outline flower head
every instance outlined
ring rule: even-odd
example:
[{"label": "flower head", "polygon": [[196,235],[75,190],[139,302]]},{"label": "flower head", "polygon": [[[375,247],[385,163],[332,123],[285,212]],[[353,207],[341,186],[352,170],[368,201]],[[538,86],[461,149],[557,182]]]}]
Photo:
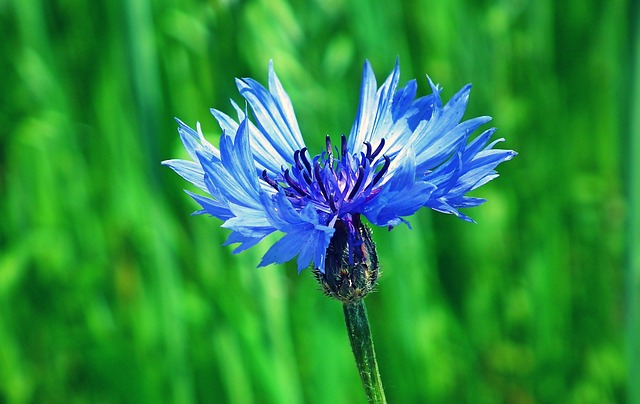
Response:
[{"label": "flower head", "polygon": [[[245,111],[232,102],[237,114],[237,121],[215,109],[210,110],[223,130],[218,149],[205,140],[199,124],[193,129],[178,120],[178,131],[191,160],[170,160],[163,162],[204,192],[207,196],[186,192],[203,208],[194,214],[209,214],[225,221],[222,226],[232,231],[224,245],[239,243],[234,254],[251,247],[273,232],[279,231],[285,234],[268,249],[259,266],[286,262],[296,257],[299,272],[312,263],[319,274],[325,274],[325,261],[339,261],[360,271],[363,263],[376,268],[363,269],[373,284],[377,275],[377,259],[369,231],[362,223],[361,215],[377,226],[394,227],[421,208],[426,207],[470,221],[459,209],[480,205],[485,200],[465,195],[498,176],[494,167],[516,155],[514,151],[493,148],[501,139],[488,143],[496,128],[488,129],[470,141],[470,134],[491,119],[485,116],[461,121],[469,97],[470,85],[465,86],[443,105],[440,95],[441,89],[429,79],[432,94],[416,98],[417,85],[414,79],[402,88],[398,88],[400,70],[398,63],[379,89],[371,67],[367,61],[364,67],[359,106],[355,121],[348,137],[343,136],[334,144],[327,135],[325,149],[313,156],[304,144],[290,100],[270,63],[268,89],[249,78],[237,79],[237,87],[254,114],[254,122],[249,120]],[[339,273],[327,279],[341,288],[340,276],[351,276]],[[327,253],[338,250],[339,259]]]}]

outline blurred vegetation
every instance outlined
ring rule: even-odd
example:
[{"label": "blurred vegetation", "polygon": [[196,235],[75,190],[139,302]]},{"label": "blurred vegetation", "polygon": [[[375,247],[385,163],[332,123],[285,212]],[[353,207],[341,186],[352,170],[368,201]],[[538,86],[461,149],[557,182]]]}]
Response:
[{"label": "blurred vegetation", "polygon": [[638,377],[640,259],[628,247],[626,234],[637,238],[637,206],[627,203],[624,178],[638,203],[638,113],[640,88],[631,80],[636,12],[627,1],[471,0],[381,2],[360,0],[148,1],[0,0],[0,128],[0,402],[103,402],[356,403],[364,400],[338,303],[323,297],[309,270],[298,276],[293,265],[255,269],[269,242],[237,256],[221,244],[227,235],[216,219],[188,216],[197,206],[180,190],[188,185],[158,162],[184,154],[172,119],[175,115],[191,125],[200,120],[209,139],[216,145],[220,131],[207,109],[215,107],[230,113],[229,97],[239,101],[233,77],[253,77],[264,83],[270,58],[293,101],[308,146],[318,151],[326,134],[348,133],[357,107],[362,61],[369,58],[381,82],[400,55],[403,82],[417,76],[422,94],[429,92],[424,73],[443,86],[446,100],[468,81],[474,84],[467,116],[492,115],[506,146],[521,154],[498,169],[503,176],[476,192],[490,202],[469,212],[478,226],[425,210],[411,218],[412,228],[374,231],[384,272],[377,292],[366,299],[383,379],[390,402],[483,403],[640,403]]}]

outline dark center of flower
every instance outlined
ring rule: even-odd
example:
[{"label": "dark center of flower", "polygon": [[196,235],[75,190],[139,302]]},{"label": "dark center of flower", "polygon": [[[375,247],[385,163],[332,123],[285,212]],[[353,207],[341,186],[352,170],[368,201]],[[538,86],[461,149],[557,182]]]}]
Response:
[{"label": "dark center of flower", "polygon": [[363,298],[374,289],[379,273],[379,267],[375,244],[372,239],[370,230],[360,219],[359,215],[348,216],[347,220],[338,220],[335,225],[335,232],[327,249],[324,272],[314,269],[314,275],[327,295],[346,303],[353,303]]},{"label": "dark center of flower", "polygon": [[374,150],[370,143],[365,142],[366,150],[357,155],[352,155],[348,153],[346,136],[342,135],[340,151],[335,150],[338,158],[334,157],[334,149],[328,135],[326,139],[326,150],[310,160],[307,154],[307,147],[295,151],[294,156],[295,165],[289,169],[285,169],[273,179],[269,177],[266,170],[262,172],[262,179],[277,190],[281,187],[294,204],[300,204],[313,203],[318,210],[338,216],[355,208],[377,192],[376,188],[389,168],[390,160],[386,155],[380,156],[386,142],[383,138]]}]

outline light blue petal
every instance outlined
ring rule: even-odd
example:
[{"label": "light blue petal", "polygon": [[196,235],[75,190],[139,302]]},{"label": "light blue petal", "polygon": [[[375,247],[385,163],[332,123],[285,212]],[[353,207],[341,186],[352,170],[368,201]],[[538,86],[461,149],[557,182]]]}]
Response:
[{"label": "light blue petal", "polygon": [[232,229],[250,237],[255,237],[255,232],[261,232],[269,230],[270,233],[277,229],[266,219],[265,212],[262,208],[249,207],[230,203],[229,208],[233,215],[234,216],[230,218],[220,227]]},{"label": "light blue petal", "polygon": [[178,131],[182,142],[187,152],[194,162],[197,158],[195,153],[196,149],[200,147],[199,141],[199,137],[197,133],[191,128],[177,118],[174,118],[179,126]]},{"label": "light blue petal", "polygon": [[301,238],[305,239],[312,235],[312,231],[307,231],[305,235],[301,230],[287,234],[271,246],[262,258],[262,259],[258,266],[261,267],[276,263],[283,263],[291,260],[299,253],[301,246]]},{"label": "light blue petal", "polygon": [[335,230],[325,226],[316,226],[311,236],[302,242],[302,247],[297,260],[298,268],[298,272],[301,272],[304,268],[308,267],[311,262],[313,262],[315,267],[324,273],[324,261],[329,244]]},{"label": "light blue petal", "polygon": [[[351,154],[358,154],[364,150],[365,141],[376,146],[384,136],[386,141],[391,143],[402,134],[402,128],[407,127],[405,122],[398,128],[392,129],[395,121],[392,110],[400,73],[399,60],[397,60],[394,69],[374,95],[376,83],[370,64],[366,62],[361,91],[361,103],[348,143]],[[385,149],[389,148],[389,144]]]},{"label": "light blue petal", "polygon": [[488,141],[493,134],[496,130],[496,128],[490,128],[478,136],[474,139],[470,143],[466,145],[465,150],[464,162],[466,163],[484,148],[486,147],[491,148],[498,142],[499,142],[505,139],[498,139],[488,146],[486,146]]},{"label": "light blue petal", "polygon": [[396,121],[407,113],[412,105],[413,105],[415,96],[417,91],[417,84],[416,79],[409,81],[405,87],[401,89],[394,95],[392,103],[392,115],[393,121]]},{"label": "light blue petal", "polygon": [[375,225],[384,226],[398,224],[400,216],[407,216],[411,215],[421,208],[429,199],[431,194],[436,188],[433,184],[423,181],[415,181],[415,160],[411,148],[406,148],[403,153],[396,158],[392,164],[399,165],[394,170],[393,175],[380,189],[379,193],[369,200],[364,209],[365,216]]},{"label": "light blue petal", "polygon": [[180,136],[186,151],[193,160],[197,161],[196,151],[204,155],[209,159],[215,158],[219,160],[219,154],[218,150],[205,140],[200,131],[199,123],[197,123],[198,131],[194,130],[177,118],[174,118],[179,125],[178,130]]},{"label": "light blue petal", "polygon": [[297,266],[299,272],[308,267],[311,262],[317,259],[320,262],[314,262],[315,266],[324,272],[324,258],[318,258],[325,254],[331,238],[335,229],[323,226],[317,228],[310,224],[306,224],[293,228],[272,246],[263,257],[259,266],[264,266],[275,263],[283,263],[292,259],[298,254]]},{"label": "light blue petal", "polygon": [[214,193],[217,193],[222,196],[225,200],[238,204],[251,204],[251,198],[248,198],[243,188],[239,186],[233,175],[232,176],[220,162],[207,162],[202,155],[201,160],[202,166],[205,172],[205,183],[209,183],[208,188],[210,193],[215,197]]},{"label": "light blue petal", "polygon": [[469,134],[476,130],[480,126],[490,121],[491,117],[477,117],[461,123],[450,131],[441,135],[437,133],[423,133],[415,140],[416,144],[415,148],[417,156],[417,172],[424,172],[431,168],[439,165],[448,159],[448,157],[459,147],[460,142],[468,138]]},{"label": "light blue petal", "polygon": [[348,139],[348,148],[353,154],[357,154],[364,148],[364,144],[373,128],[378,97],[376,92],[377,90],[377,84],[373,70],[368,60],[364,64],[360,96],[360,101],[355,120]]},{"label": "light blue petal", "polygon": [[284,90],[278,78],[273,66],[273,61],[269,61],[269,91],[276,102],[274,103],[279,112],[283,117],[287,127],[289,129],[292,136],[291,143],[297,146],[298,150],[304,147],[304,141],[300,132],[294,110],[290,99],[288,95]]},{"label": "light blue petal", "polygon": [[296,121],[290,122],[285,113],[281,102],[288,102],[277,99],[261,85],[252,79],[247,78],[235,81],[241,94],[248,102],[254,112],[256,119],[256,125],[264,137],[274,148],[282,159],[287,161],[291,161],[294,152],[305,147],[297,125]]},{"label": "light blue petal", "polygon": [[[260,171],[265,169],[272,175],[279,173],[281,167],[291,165],[293,161],[292,155],[287,158],[282,157],[279,153],[273,146],[271,142],[270,137],[266,137],[254,124],[248,121],[249,130],[251,141],[251,146],[254,156],[256,164]],[[218,122],[225,133],[234,137],[239,125],[235,121],[225,114],[212,108],[211,112]],[[245,114],[238,112],[241,123],[245,118]],[[233,105],[237,108],[237,105]]]},{"label": "light blue petal", "polygon": [[237,254],[248,249],[252,247],[264,239],[264,237],[270,233],[261,234],[255,237],[248,237],[238,232],[231,232],[227,239],[223,244],[225,246],[233,244],[240,243],[241,244],[232,251],[235,254]]},{"label": "light blue petal", "polygon": [[247,127],[246,119],[238,128],[234,145],[230,136],[222,135],[220,143],[221,162],[207,161],[203,156],[197,155],[205,172],[205,179],[209,178],[213,184],[213,187],[223,195],[225,199],[238,205],[252,207],[257,209],[261,208],[259,193],[260,188],[256,174],[256,170],[251,152]]},{"label": "light blue petal", "polygon": [[201,205],[205,212],[209,214],[222,220],[227,220],[233,216],[226,203],[213,199],[204,197],[193,193],[187,190],[184,191],[194,199],[197,203]]},{"label": "light blue petal", "polygon": [[173,160],[164,160],[161,164],[169,167],[183,178],[207,193],[207,188],[204,181],[204,172],[200,164],[184,160],[175,159]]},{"label": "light blue petal", "polygon": [[233,137],[237,131],[238,127],[238,123],[227,115],[213,108],[209,110],[217,121],[223,132],[225,134]]}]

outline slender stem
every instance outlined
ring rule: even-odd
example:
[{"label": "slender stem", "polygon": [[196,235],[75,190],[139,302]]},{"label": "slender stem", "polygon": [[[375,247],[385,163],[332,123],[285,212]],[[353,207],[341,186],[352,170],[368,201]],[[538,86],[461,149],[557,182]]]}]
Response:
[{"label": "slender stem", "polygon": [[370,403],[386,403],[386,399],[384,393],[375,355],[374,347],[365,306],[363,299],[353,303],[345,303],[343,307],[347,329],[352,349],[367,398]]}]

